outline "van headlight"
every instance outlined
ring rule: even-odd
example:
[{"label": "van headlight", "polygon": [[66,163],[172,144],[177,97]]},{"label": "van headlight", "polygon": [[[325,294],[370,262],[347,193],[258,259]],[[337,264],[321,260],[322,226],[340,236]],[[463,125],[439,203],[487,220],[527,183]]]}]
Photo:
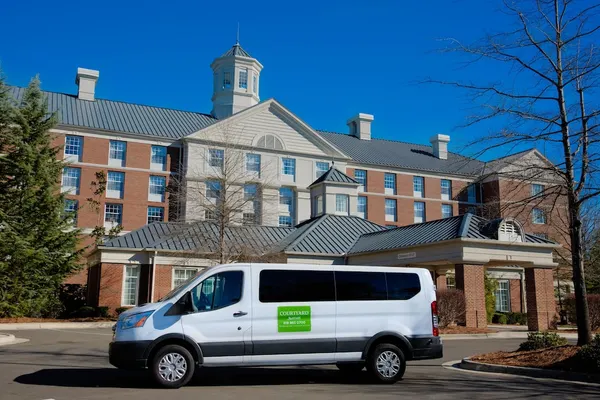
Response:
[{"label": "van headlight", "polygon": [[143,327],[146,321],[149,317],[154,311],[146,312],[135,314],[125,317],[121,322],[120,326],[122,330],[133,328]]}]

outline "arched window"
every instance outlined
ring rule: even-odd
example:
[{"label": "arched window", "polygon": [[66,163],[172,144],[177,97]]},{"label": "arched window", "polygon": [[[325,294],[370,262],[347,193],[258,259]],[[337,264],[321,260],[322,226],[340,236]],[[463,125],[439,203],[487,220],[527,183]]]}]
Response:
[{"label": "arched window", "polygon": [[512,220],[503,220],[500,224],[498,230],[498,240],[517,242],[523,242],[523,233],[521,228],[518,223]]},{"label": "arched window", "polygon": [[273,135],[265,135],[260,138],[257,142],[256,146],[261,148],[279,150],[284,150],[283,145],[280,139],[279,139]]}]

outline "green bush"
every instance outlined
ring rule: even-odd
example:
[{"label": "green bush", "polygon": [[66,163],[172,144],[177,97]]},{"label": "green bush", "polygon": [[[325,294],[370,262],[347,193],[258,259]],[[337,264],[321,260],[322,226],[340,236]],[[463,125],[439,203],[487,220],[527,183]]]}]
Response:
[{"label": "green bush", "polygon": [[498,285],[497,281],[491,278],[486,274],[484,274],[485,295],[486,311],[488,324],[493,321],[493,317],[495,313],[495,293],[497,289]]},{"label": "green bush", "polygon": [[119,315],[128,310],[129,309],[131,308],[129,307],[119,307],[115,309],[116,314]]},{"label": "green bush", "polygon": [[552,347],[563,346],[567,344],[567,339],[562,337],[555,333],[547,332],[530,332],[526,341],[520,344],[519,351],[524,351],[535,350]]},{"label": "green bush", "polygon": [[503,325],[507,324],[507,316],[504,314],[500,314],[499,318],[498,319],[498,323],[501,324],[505,324]]},{"label": "green bush", "polygon": [[87,306],[83,306],[71,314],[71,317],[82,318],[95,317],[96,315],[96,311],[94,307]]},{"label": "green bush", "polygon": [[109,307],[105,306],[99,306],[101,307],[97,307],[97,316],[103,318],[107,318],[109,315]]},{"label": "green bush", "polygon": [[527,320],[527,314],[525,313],[513,312],[508,312],[510,313],[506,313],[507,319],[507,323],[511,325],[527,325],[528,321]]},{"label": "green bush", "polygon": [[577,355],[578,362],[581,367],[581,371],[592,372],[600,372],[600,334],[597,334],[591,344],[582,346]]}]

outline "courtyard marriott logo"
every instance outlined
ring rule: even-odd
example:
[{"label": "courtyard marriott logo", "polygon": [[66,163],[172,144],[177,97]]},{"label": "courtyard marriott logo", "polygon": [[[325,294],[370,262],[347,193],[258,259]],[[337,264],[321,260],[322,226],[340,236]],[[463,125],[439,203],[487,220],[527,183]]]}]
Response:
[{"label": "courtyard marriott logo", "polygon": [[311,306],[288,306],[286,307],[278,307],[278,332],[311,332]]}]

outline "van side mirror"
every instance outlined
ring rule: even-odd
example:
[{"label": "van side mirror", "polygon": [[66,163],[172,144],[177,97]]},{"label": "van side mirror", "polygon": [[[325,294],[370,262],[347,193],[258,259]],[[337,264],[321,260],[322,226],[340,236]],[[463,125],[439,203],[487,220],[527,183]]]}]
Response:
[{"label": "van side mirror", "polygon": [[193,312],[191,293],[187,291],[176,303],[172,305],[170,309],[165,313],[165,316],[169,316],[184,315]]}]

